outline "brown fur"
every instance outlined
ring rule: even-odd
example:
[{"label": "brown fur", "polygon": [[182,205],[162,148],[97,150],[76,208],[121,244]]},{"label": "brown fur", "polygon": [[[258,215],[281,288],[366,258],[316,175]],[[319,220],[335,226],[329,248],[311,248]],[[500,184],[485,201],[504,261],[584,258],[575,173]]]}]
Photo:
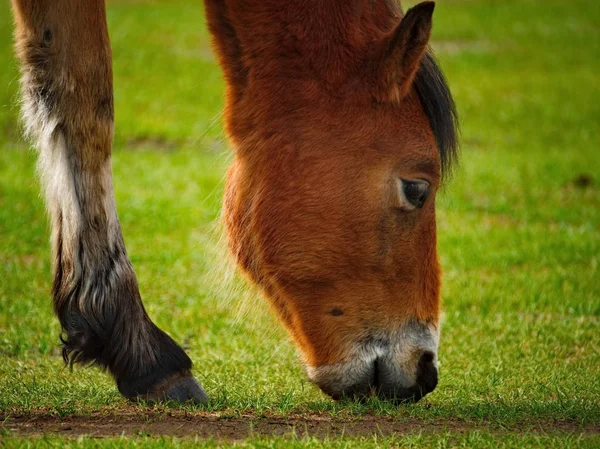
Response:
[{"label": "brown fur", "polygon": [[[228,174],[224,210],[232,252],[251,279],[261,286],[311,366],[333,364],[346,358],[349,343],[383,329],[392,329],[409,320],[438,324],[440,272],[436,247],[435,194],[440,178],[440,160],[429,122],[411,85],[427,46],[431,24],[432,3],[419,6],[400,23],[400,13],[391,3],[362,1],[287,1],[284,8],[275,0],[259,2],[233,0],[207,2],[207,16],[228,85],[225,123],[237,155]],[[394,178],[429,180],[433,191],[423,209],[404,214],[395,208]]]}]

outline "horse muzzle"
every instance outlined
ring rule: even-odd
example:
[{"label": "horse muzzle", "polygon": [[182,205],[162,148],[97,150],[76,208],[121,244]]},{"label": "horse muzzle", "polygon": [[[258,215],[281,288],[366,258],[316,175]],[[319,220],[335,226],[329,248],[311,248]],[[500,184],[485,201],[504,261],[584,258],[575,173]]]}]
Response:
[{"label": "horse muzzle", "polygon": [[352,345],[351,355],[345,358],[344,361],[333,364],[307,367],[308,378],[334,399],[351,398],[363,399],[376,395],[383,399],[395,402],[416,402],[436,388],[438,381],[438,365],[437,358],[438,334],[437,327],[427,324],[409,322],[393,333],[379,332],[373,333],[374,336]]}]

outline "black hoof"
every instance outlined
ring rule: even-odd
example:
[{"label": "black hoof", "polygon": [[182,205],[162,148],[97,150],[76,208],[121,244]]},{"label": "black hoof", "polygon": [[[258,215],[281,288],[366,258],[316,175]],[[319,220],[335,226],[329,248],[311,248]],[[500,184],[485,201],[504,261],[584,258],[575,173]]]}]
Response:
[{"label": "black hoof", "polygon": [[199,405],[206,405],[208,402],[208,397],[199,382],[191,375],[189,376],[177,379],[164,393],[165,400],[175,401],[181,403],[191,403]]},{"label": "black hoof", "polygon": [[148,386],[149,382],[147,378],[139,378],[132,382],[117,381],[121,394],[130,400],[135,402],[140,401],[151,403],[158,403],[172,401],[180,403],[190,403],[200,405],[205,405],[208,401],[208,397],[198,381],[188,371],[183,373],[174,374],[159,382],[153,382],[154,386]]}]

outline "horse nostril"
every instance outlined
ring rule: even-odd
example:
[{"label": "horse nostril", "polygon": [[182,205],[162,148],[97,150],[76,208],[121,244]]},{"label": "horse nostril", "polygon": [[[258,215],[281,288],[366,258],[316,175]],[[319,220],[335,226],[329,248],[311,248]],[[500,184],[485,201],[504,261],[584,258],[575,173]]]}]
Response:
[{"label": "horse nostril", "polygon": [[434,363],[434,355],[430,352],[424,352],[420,358],[417,370],[417,382],[422,392],[422,396],[432,391],[436,388],[438,381],[438,370]]},{"label": "horse nostril", "polygon": [[428,351],[425,351],[421,357],[421,360],[425,362],[425,363],[429,362],[433,362],[434,358],[434,354],[432,352]]}]

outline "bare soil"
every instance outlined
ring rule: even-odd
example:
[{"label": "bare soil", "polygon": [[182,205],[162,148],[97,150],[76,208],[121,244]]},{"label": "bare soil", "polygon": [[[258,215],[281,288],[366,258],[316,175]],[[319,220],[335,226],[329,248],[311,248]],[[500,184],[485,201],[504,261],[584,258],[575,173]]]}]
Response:
[{"label": "bare soil", "polygon": [[52,434],[63,437],[75,437],[83,435],[94,437],[143,436],[166,436],[211,438],[221,440],[237,440],[255,436],[280,436],[294,434],[299,437],[308,436],[321,438],[345,436],[386,436],[396,434],[413,434],[423,432],[465,432],[475,430],[489,431],[494,433],[523,432],[549,433],[562,432],[581,434],[600,434],[600,424],[581,425],[574,421],[538,421],[522,422],[511,428],[492,426],[484,421],[470,422],[448,419],[439,419],[428,421],[402,417],[367,416],[340,419],[326,415],[257,416],[250,414],[233,418],[210,412],[189,412],[177,410],[157,411],[144,411],[133,408],[96,412],[86,415],[55,416],[47,411],[16,413],[0,413],[0,429],[10,431],[16,436],[34,436]]}]

